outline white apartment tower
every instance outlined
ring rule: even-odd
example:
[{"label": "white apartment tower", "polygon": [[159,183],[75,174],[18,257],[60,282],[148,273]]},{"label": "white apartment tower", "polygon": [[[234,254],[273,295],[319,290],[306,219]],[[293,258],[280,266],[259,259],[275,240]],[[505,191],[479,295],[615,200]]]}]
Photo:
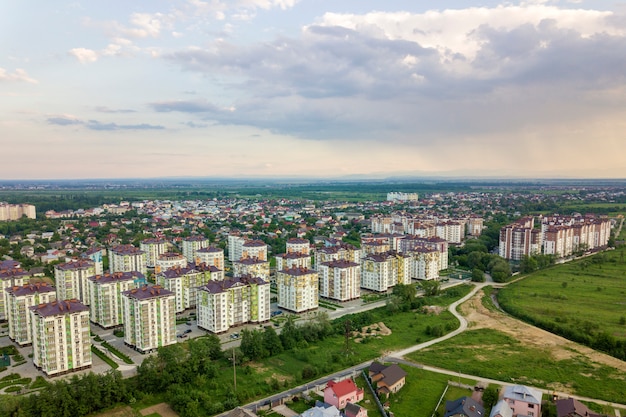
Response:
[{"label": "white apartment tower", "polygon": [[119,245],[114,247],[109,250],[110,273],[121,272],[126,272],[137,271],[144,275],[147,275],[146,253],[132,245],[128,244],[129,245]]},{"label": "white apartment tower", "polygon": [[267,244],[260,240],[250,240],[245,242],[242,246],[242,252],[240,260],[245,259],[258,259],[264,261],[268,261],[267,248]]},{"label": "white apartment tower", "polygon": [[414,249],[410,254],[412,258],[411,277],[416,279],[425,280],[433,280],[439,278],[440,264],[440,252],[435,249],[424,247],[420,247]]},{"label": "white apartment tower", "polygon": [[89,305],[90,301],[89,297],[88,278],[95,275],[95,265],[93,261],[82,259],[59,264],[54,266],[55,276],[55,282],[58,300],[77,299],[81,301],[84,305]]},{"label": "white apartment tower", "polygon": [[7,320],[8,315],[5,297],[5,290],[14,287],[20,287],[29,282],[30,278],[29,272],[23,269],[16,262],[15,264],[6,262],[1,264],[3,266],[0,270],[0,321]]},{"label": "white apartment tower", "polygon": [[159,256],[167,252],[168,245],[166,241],[162,239],[154,238],[149,238],[151,239],[146,239],[140,242],[140,249],[146,253],[146,266],[150,268],[154,268],[156,266],[156,262]]},{"label": "white apartment tower", "polygon": [[317,271],[304,268],[294,268],[290,269],[285,269],[277,272],[276,279],[278,298],[278,306],[284,309],[297,313],[313,310],[318,308],[319,296],[319,280]]},{"label": "white apartment tower", "polygon": [[20,346],[25,346],[32,343],[32,338],[31,317],[29,313],[29,307],[54,301],[56,298],[56,292],[55,288],[44,283],[38,283],[36,284],[28,284],[17,287],[13,287],[6,289],[6,296],[9,330],[9,338]]},{"label": "white apartment tower", "polygon": [[340,301],[347,301],[359,298],[360,294],[361,272],[359,264],[353,262],[342,260],[337,261],[325,262],[318,267],[319,277],[319,296]]},{"label": "white apartment tower", "polygon": [[247,241],[243,236],[233,234],[228,236],[228,259],[233,262],[240,260],[242,256],[243,248],[243,244]]},{"label": "white apartment tower", "polygon": [[197,288],[208,283],[213,280],[217,280],[221,278],[222,271],[213,266],[202,264],[181,268],[174,268],[161,272],[156,275],[156,283],[175,294],[175,313],[183,312],[184,310],[196,307],[197,301]]},{"label": "white apartment tower", "polygon": [[90,320],[104,328],[109,328],[118,326],[123,324],[122,297],[122,292],[136,288],[146,284],[146,279],[139,271],[132,271],[130,272],[116,272],[112,274],[96,275],[89,277],[88,283],[90,298]]},{"label": "white apartment tower", "polygon": [[212,281],[198,288],[198,301],[197,308],[198,326],[214,333],[221,333],[226,331],[231,327],[251,323],[262,323],[270,320],[270,284],[259,278],[249,276],[216,281]]},{"label": "white apartment tower", "polygon": [[122,293],[122,302],[124,318],[124,343],[143,353],[153,352],[160,347],[176,343],[176,329],[175,294],[157,285],[133,289]]},{"label": "white apartment tower", "polygon": [[73,300],[61,300],[38,304],[29,308],[33,349],[33,364],[48,376],[60,375],[70,372],[90,368],[92,364],[89,316],[89,308],[74,298]]},{"label": "white apartment tower", "polygon": [[368,255],[362,260],[361,271],[361,287],[370,290],[378,292],[385,292],[390,288],[398,284],[402,284],[406,285],[411,284],[411,256],[390,251],[382,254],[372,254]]},{"label": "white apartment tower", "polygon": [[206,237],[198,235],[187,237],[182,240],[182,251],[183,255],[189,263],[194,263],[196,256],[196,251],[200,250],[200,249],[209,247],[209,241]]},{"label": "white apartment tower", "polygon": [[209,246],[210,247],[203,248],[196,251],[196,258],[195,263],[198,264],[203,263],[207,265],[211,265],[223,271],[224,269],[224,250],[220,248]]},{"label": "white apartment tower", "polygon": [[174,268],[186,268],[188,264],[186,257],[181,254],[173,252],[166,252],[158,256],[156,261],[155,268],[155,274]]}]

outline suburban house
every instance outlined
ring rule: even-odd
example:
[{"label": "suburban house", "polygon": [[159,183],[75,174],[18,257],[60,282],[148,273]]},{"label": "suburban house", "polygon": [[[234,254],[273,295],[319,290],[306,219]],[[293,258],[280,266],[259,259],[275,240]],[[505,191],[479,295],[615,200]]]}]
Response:
[{"label": "suburban house", "polygon": [[512,411],[514,416],[541,417],[541,408],[542,394],[539,390],[519,385],[505,387],[503,398],[508,404]]},{"label": "suburban house", "polygon": [[367,409],[356,404],[350,403],[349,402],[344,410],[345,417],[367,417]]},{"label": "suburban house", "polygon": [[356,403],[362,400],[364,395],[363,389],[358,388],[352,379],[346,379],[339,382],[329,381],[326,388],[324,390],[324,402],[328,404],[333,405],[339,409],[344,409],[348,403]]},{"label": "suburban house", "polygon": [[492,407],[491,412],[489,417],[513,417],[513,411],[505,400],[501,399]]},{"label": "suburban house", "polygon": [[337,407],[333,405],[327,403],[323,403],[317,400],[315,406],[307,410],[300,415],[302,417],[343,417],[341,413]]},{"label": "suburban house", "polygon": [[374,385],[374,382],[376,385],[376,390],[378,394],[384,394],[388,396],[389,394],[398,392],[405,384],[406,380],[406,372],[396,364],[394,364],[387,366],[378,362],[374,362],[370,365],[369,372],[369,377]]},{"label": "suburban house", "polygon": [[566,399],[560,399],[556,401],[557,417],[600,417],[604,415],[595,413],[579,401],[572,398]]},{"label": "suburban house", "polygon": [[245,409],[241,407],[236,407],[236,408],[230,411],[226,416],[227,417],[257,417],[257,414],[249,410]]},{"label": "suburban house", "polygon": [[462,397],[458,399],[453,401],[446,401],[445,412],[444,417],[485,417],[485,414],[483,406],[471,398],[469,397]]}]

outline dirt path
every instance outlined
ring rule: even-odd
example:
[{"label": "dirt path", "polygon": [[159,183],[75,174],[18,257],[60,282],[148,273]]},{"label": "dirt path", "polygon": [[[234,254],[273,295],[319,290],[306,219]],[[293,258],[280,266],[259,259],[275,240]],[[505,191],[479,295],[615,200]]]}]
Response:
[{"label": "dirt path", "polygon": [[163,417],[179,417],[179,415],[173,410],[171,408],[167,403],[162,403],[140,410],[142,417],[153,413],[157,413]]},{"label": "dirt path", "polygon": [[492,311],[484,307],[481,300],[485,293],[480,289],[474,296],[460,306],[459,310],[468,320],[468,330],[487,328],[498,330],[528,345],[550,350],[555,359],[560,360],[582,355],[599,364],[610,366],[620,370],[626,373],[626,362],[594,350],[561,337],[527,324],[498,311]]}]

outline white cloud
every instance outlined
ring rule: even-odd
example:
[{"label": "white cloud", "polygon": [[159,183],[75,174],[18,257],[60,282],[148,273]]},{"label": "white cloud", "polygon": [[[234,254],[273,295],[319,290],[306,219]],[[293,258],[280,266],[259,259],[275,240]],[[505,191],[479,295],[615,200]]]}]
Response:
[{"label": "white cloud", "polygon": [[13,73],[8,72],[6,69],[0,67],[0,81],[19,82],[25,82],[35,84],[39,82],[27,74],[26,71],[20,68],[15,69]]},{"label": "white cloud", "polygon": [[68,53],[78,59],[79,63],[85,64],[94,62],[98,60],[98,53],[93,50],[85,48],[72,48]]}]

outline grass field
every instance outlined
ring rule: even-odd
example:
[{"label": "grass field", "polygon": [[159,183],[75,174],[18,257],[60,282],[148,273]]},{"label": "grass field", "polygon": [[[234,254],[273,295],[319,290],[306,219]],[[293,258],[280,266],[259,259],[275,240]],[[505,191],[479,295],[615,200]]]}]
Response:
[{"label": "grass field", "polygon": [[[427,417],[431,417],[436,406],[448,383],[450,376],[429,372],[421,369],[405,366],[401,366],[407,373],[406,382],[405,386],[396,394],[391,397],[389,401],[391,411],[398,416]],[[450,395],[454,395],[468,391],[451,387],[449,389]],[[475,385],[475,381],[461,379],[461,382],[471,385]],[[447,393],[446,398],[450,399]]]},{"label": "grass field", "polygon": [[[618,339],[626,339],[626,248],[621,248],[611,251],[537,272],[501,290],[498,295],[499,302],[509,312],[517,316],[523,314],[527,315],[537,322],[552,322],[560,327],[574,331],[583,331],[590,334],[604,331]],[[604,257],[602,261],[598,263],[598,257]]]},{"label": "grass field", "polygon": [[413,361],[465,373],[512,383],[517,383],[561,391],[566,391],[588,397],[623,403],[626,390],[626,374],[616,369],[594,363],[584,356],[578,355],[563,359],[555,358],[549,349],[531,348],[500,332],[489,329],[481,329],[463,333],[453,338],[421,351],[407,355]]}]

